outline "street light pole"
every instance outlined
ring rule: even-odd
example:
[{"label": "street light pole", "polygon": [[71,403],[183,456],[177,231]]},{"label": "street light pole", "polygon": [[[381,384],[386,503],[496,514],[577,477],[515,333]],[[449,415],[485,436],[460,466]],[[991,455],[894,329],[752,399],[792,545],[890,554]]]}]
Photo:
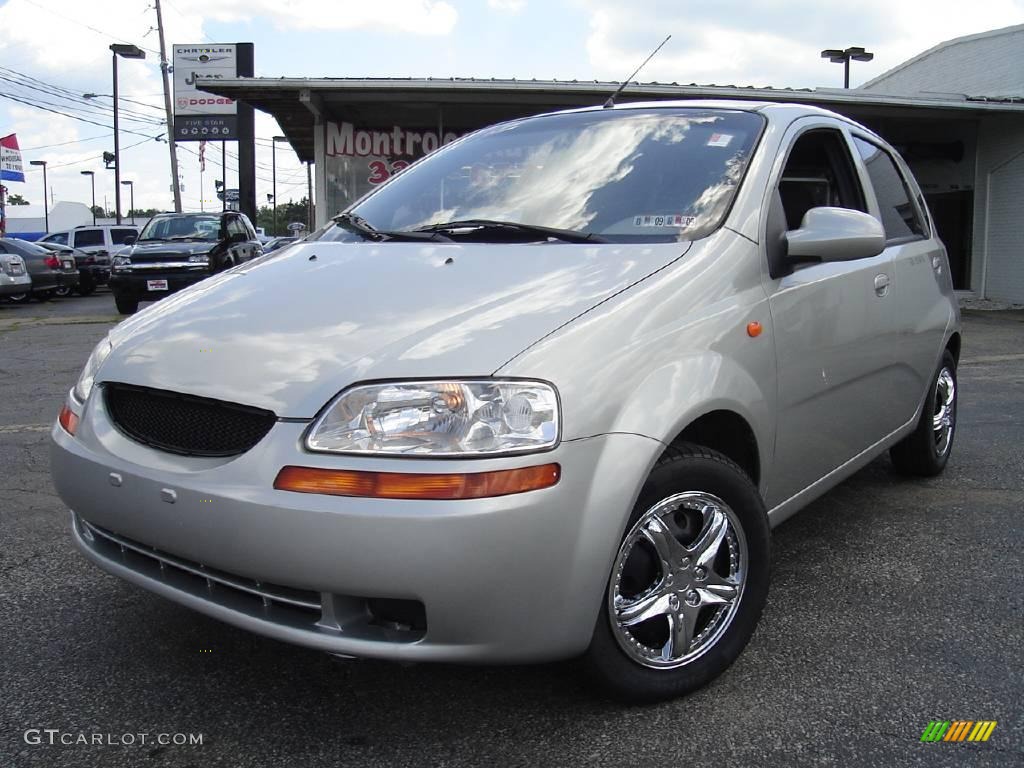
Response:
[{"label": "street light pole", "polygon": [[125,185],[129,187],[130,193],[130,206],[129,215],[131,218],[131,222],[134,226],[135,223],[134,218],[134,197],[133,180],[125,180],[120,182],[121,185]]},{"label": "street light pole", "polygon": [[96,216],[95,209],[96,205],[95,194],[95,175],[93,171],[80,171],[81,175],[85,175],[90,176],[92,188],[92,205],[91,209],[93,217],[93,225],[96,225]]},{"label": "street light pole", "polygon": [[276,209],[277,205],[276,184],[276,144],[279,142],[287,141],[286,137],[282,136],[272,136],[272,188],[273,196],[272,235],[277,236],[279,232],[277,222]]},{"label": "street light pole", "polygon": [[44,203],[44,219],[46,232],[49,233],[48,214],[48,209],[49,203],[47,195],[47,190],[48,186],[47,181],[47,161],[38,160],[30,161],[30,165],[37,166],[41,166],[43,171]]},{"label": "street light pole", "polygon": [[120,182],[119,129],[118,123],[119,115],[118,68],[118,57],[133,59],[145,59],[145,53],[138,46],[127,44],[115,44],[109,46],[112,53],[113,92],[114,161],[115,179],[115,193],[116,223],[121,225]]},{"label": "street light pole", "polygon": [[873,60],[874,54],[866,51],[863,47],[849,47],[845,49],[828,49],[821,51],[821,57],[826,58],[833,63],[842,63],[844,66],[844,89],[849,89],[850,76],[850,60],[856,61],[867,62]]}]

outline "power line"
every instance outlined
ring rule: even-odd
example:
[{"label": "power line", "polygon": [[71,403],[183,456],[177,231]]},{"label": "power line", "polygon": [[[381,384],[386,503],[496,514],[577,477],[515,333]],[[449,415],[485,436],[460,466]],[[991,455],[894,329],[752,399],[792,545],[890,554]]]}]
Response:
[{"label": "power line", "polygon": [[[102,155],[89,155],[88,157],[57,164],[58,163],[50,163],[46,166],[48,170],[75,165],[98,160],[102,160]],[[128,149],[134,148],[150,141],[154,141],[158,137],[146,137],[145,139],[122,148],[122,152]],[[25,173],[36,173],[42,171],[32,167],[25,169]]]},{"label": "power line", "polygon": [[101,135],[52,144],[21,148],[22,151],[35,151],[85,142],[95,140],[109,138],[114,134],[111,133]]},{"label": "power line", "polygon": [[[110,129],[112,126],[101,123],[76,115],[36,104],[30,101],[4,93],[0,93],[0,98],[4,98],[45,111],[74,119],[82,122]],[[148,138],[154,138],[135,130],[127,129],[122,129],[123,132],[130,133]]]},{"label": "power line", "polygon": [[[0,65],[0,78],[26,89],[39,92],[49,96],[67,100],[82,112],[94,112],[98,111],[104,114],[112,113],[112,103],[109,107],[99,102],[88,100],[69,89],[51,84],[34,77]],[[137,117],[141,120],[152,121],[152,116],[127,108],[120,108],[119,113]],[[7,73],[16,77],[12,78],[1,73]]]},{"label": "power line", "polygon": [[[59,107],[67,110],[74,115],[78,115],[103,119],[111,117],[111,114],[106,112],[85,110],[79,107],[69,104],[52,102],[32,95],[21,93],[19,97],[26,100],[35,106],[46,107]],[[163,122],[149,119],[142,119],[128,116],[121,119],[131,122],[162,127]]]},{"label": "power line", "polygon": [[[69,17],[61,13],[59,13],[43,6],[33,0],[23,0],[27,3],[45,12],[64,20],[87,29],[99,35],[116,42],[130,44],[126,40],[110,35],[110,34],[85,23]],[[138,46],[149,52],[159,56],[159,52],[142,46]]]}]

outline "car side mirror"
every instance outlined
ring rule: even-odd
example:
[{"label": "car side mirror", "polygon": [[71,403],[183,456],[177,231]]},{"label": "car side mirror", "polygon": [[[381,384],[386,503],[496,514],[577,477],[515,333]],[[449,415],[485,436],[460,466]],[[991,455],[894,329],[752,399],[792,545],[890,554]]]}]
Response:
[{"label": "car side mirror", "polygon": [[128,235],[123,238],[122,244],[125,246],[129,246],[134,244],[137,240],[137,235]]},{"label": "car side mirror", "polygon": [[786,232],[787,254],[789,262],[816,261],[829,262],[854,260],[876,256],[885,249],[885,235],[882,226],[874,217],[862,212],[843,208],[829,207],[818,207],[807,210],[798,229]]}]

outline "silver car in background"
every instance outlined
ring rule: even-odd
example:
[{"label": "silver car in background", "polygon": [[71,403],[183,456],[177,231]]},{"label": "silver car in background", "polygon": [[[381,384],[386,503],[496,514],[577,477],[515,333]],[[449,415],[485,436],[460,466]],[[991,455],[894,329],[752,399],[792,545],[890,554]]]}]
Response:
[{"label": "silver car in background", "polygon": [[542,115],[482,129],[422,159],[286,252],[232,268],[147,309],[113,329],[92,353],[52,432],[53,482],[71,510],[74,540],[103,569],[230,624],[330,653],[407,661],[531,662],[585,655],[595,677],[625,699],[652,701],[693,691],[726,669],[749,641],[765,604],[770,572],[770,529],[888,449],[897,470],[927,477],[943,470],[955,432],[960,324],[946,257],[916,183],[893,148],[863,126],[817,108],[742,102],[659,102]]}]

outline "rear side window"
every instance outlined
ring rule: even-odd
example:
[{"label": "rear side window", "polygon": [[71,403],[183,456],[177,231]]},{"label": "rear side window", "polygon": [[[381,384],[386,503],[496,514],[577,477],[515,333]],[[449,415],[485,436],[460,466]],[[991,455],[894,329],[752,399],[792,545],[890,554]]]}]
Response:
[{"label": "rear side window", "polygon": [[137,236],[137,231],[134,229],[114,228],[110,230],[113,244],[118,245],[122,245],[125,243],[125,239],[129,236]]},{"label": "rear side window", "polygon": [[105,242],[102,229],[83,229],[74,231],[74,243],[75,247],[103,246]]},{"label": "rear side window", "polygon": [[854,142],[867,170],[878,201],[886,237],[889,242],[913,239],[924,237],[924,227],[910,195],[908,186],[891,155],[887,151],[868,141],[855,136]]},{"label": "rear side window", "polygon": [[236,216],[229,216],[227,222],[227,232],[229,236],[236,235],[242,235],[248,238],[245,228],[240,218]]},{"label": "rear side window", "polygon": [[62,245],[67,245],[68,241],[68,233],[58,233],[45,238],[43,241]]}]

